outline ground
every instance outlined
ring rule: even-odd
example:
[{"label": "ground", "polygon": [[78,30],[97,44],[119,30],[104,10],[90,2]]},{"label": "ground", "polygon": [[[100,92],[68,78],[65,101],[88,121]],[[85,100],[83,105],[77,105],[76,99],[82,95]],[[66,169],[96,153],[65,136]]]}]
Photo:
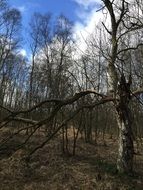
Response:
[{"label": "ground", "polygon": [[[59,137],[55,138],[47,144],[44,148],[39,150],[34,154],[29,162],[25,162],[25,156],[29,147],[35,145],[43,139],[40,136],[36,135],[27,146],[24,150],[20,149],[13,154],[5,156],[4,154],[1,154],[0,167],[0,190],[143,190],[143,154],[135,154],[134,167],[135,172],[133,176],[119,175],[116,171],[117,147],[117,138],[110,138],[110,136],[106,135],[104,144],[101,136],[97,140],[97,144],[93,144],[85,143],[83,139],[79,138],[77,143],[76,154],[75,156],[67,155],[62,154],[61,147],[61,140]],[[21,139],[20,136],[17,141]]]}]

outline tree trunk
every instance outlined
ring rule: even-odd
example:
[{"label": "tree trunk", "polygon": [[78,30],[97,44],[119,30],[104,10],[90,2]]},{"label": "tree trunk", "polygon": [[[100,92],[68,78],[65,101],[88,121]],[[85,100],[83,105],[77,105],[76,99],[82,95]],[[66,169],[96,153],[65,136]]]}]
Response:
[{"label": "tree trunk", "polygon": [[117,116],[118,121],[119,133],[119,146],[118,153],[117,168],[120,173],[132,173],[133,161],[133,152],[134,154],[133,143],[132,127],[129,116],[130,118],[128,111],[130,111],[126,109],[124,110],[120,110],[120,115],[119,112]]},{"label": "tree trunk", "polygon": [[122,80],[121,81],[118,90],[119,100],[116,105],[117,120],[119,129],[119,147],[118,151],[117,168],[118,172],[122,173],[126,173],[131,174],[133,171],[133,156],[134,152],[133,141],[132,124],[132,120],[131,113],[129,108],[130,96],[130,90],[129,83],[126,83],[125,77],[120,79]]}]

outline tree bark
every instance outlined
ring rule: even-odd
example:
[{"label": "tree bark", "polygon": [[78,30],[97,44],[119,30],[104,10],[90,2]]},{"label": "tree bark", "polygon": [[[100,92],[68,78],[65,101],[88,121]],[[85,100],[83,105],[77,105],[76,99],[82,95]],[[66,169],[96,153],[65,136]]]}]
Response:
[{"label": "tree bark", "polygon": [[115,97],[114,105],[116,110],[117,124],[118,122],[119,132],[119,149],[117,163],[117,168],[118,172],[125,173],[132,173],[133,167],[133,156],[134,150],[133,145],[132,124],[131,116],[129,107],[129,103],[131,98],[130,91],[130,81],[126,82],[126,80],[123,71],[121,73],[121,77],[119,80],[119,74],[117,69],[115,65],[118,54],[119,56],[118,49],[119,41],[118,32],[119,26],[124,19],[124,16],[128,10],[128,6],[124,0],[122,0],[119,17],[117,18],[115,13],[113,1],[107,0],[103,0],[104,3],[109,12],[111,21],[111,31],[109,31],[105,26],[105,28],[109,35],[111,35],[111,42],[112,40],[110,56],[108,66],[108,85],[110,94]]},{"label": "tree bark", "polygon": [[131,112],[129,107],[130,97],[130,87],[128,83],[126,81],[124,75],[123,78],[121,76],[121,81],[118,90],[119,100],[116,104],[116,114],[119,130],[119,145],[118,154],[117,165],[117,169],[119,173],[124,173],[131,174],[133,171],[133,159],[134,151],[133,140],[132,125],[132,121]]},{"label": "tree bark", "polygon": [[121,122],[119,127],[119,148],[117,164],[117,169],[119,173],[127,173],[129,174],[133,172],[133,144],[131,132],[131,127],[120,121]]}]

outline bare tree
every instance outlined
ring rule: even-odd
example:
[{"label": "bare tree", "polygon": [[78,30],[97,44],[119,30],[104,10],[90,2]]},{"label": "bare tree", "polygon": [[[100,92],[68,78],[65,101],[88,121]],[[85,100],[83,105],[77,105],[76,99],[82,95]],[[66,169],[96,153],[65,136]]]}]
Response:
[{"label": "bare tree", "polygon": [[[118,155],[117,168],[119,172],[132,173],[133,165],[133,158],[134,150],[133,146],[132,119],[131,112],[129,106],[130,101],[133,93],[131,91],[132,77],[130,73],[128,81],[124,72],[118,66],[118,62],[122,66],[123,63],[121,57],[120,58],[121,53],[126,52],[130,50],[133,50],[139,47],[139,44],[136,45],[135,43],[125,48],[120,47],[121,39],[125,39],[126,35],[132,32],[139,30],[143,27],[137,12],[134,12],[134,16],[130,15],[133,14],[129,12],[131,6],[133,6],[132,2],[128,2],[124,0],[122,0],[117,6],[116,1],[102,0],[110,17],[111,21],[111,28],[107,28],[104,23],[103,25],[104,27],[109,36],[110,36],[111,44],[109,55],[107,59],[108,63],[108,80],[110,93],[113,94],[114,99],[114,104],[116,111],[116,116],[119,129],[119,150]],[[120,34],[120,27],[122,28],[122,32]],[[124,61],[126,65],[126,60],[124,60]],[[134,24],[131,22],[135,22]]]},{"label": "bare tree", "polygon": [[[108,109],[114,109],[111,113],[112,115],[115,111],[116,121],[119,131],[119,144],[117,166],[118,172],[132,173],[133,169],[133,159],[134,151],[132,126],[133,128],[133,119],[131,114],[130,103],[133,97],[137,98],[137,95],[143,92],[143,88],[133,89],[138,87],[138,83],[133,81],[134,77],[138,79],[137,73],[138,69],[132,62],[134,61],[129,57],[136,58],[134,52],[141,49],[142,43],[139,41],[134,41],[132,37],[139,35],[143,25],[141,21],[142,16],[135,10],[141,9],[140,4],[137,6],[136,1],[129,2],[124,0],[117,4],[117,1],[103,0],[103,8],[107,17],[110,18],[109,26],[106,26],[106,22],[102,24],[102,30],[100,30],[100,40],[98,44],[94,43],[92,39],[88,44],[92,49],[88,50],[82,57],[75,60],[73,57],[74,44],[72,38],[72,25],[65,17],[60,16],[57,21],[52,35],[49,31],[49,16],[37,15],[32,25],[32,31],[31,36],[33,41],[31,46],[32,54],[32,60],[30,76],[30,88],[28,88],[29,100],[29,106],[23,110],[18,111],[14,111],[2,105],[1,108],[6,111],[8,116],[3,119],[1,123],[1,128],[8,125],[11,121],[22,122],[29,125],[24,125],[19,129],[13,132],[8,138],[1,142],[2,147],[10,139],[15,137],[18,134],[28,129],[33,129],[23,142],[20,147],[25,145],[29,140],[37,131],[40,127],[45,126],[48,131],[47,135],[41,144],[40,144],[31,151],[30,156],[36,152],[40,148],[41,148],[60,131],[63,130],[63,146],[68,150],[68,130],[71,120],[75,123],[75,129],[81,129],[83,126],[87,141],[92,141],[93,125],[93,121],[95,120],[96,106],[102,105],[101,110],[106,106],[103,104],[110,102],[113,106],[106,107],[105,112],[106,117],[101,117],[98,110],[97,121],[104,119],[102,132],[104,137],[108,119],[107,114]],[[74,154],[77,136],[74,130],[74,148],[73,152]],[[134,15],[129,12],[130,6],[134,6]],[[75,117],[79,114],[81,118],[76,121]],[[29,120],[25,114],[32,116]],[[102,34],[105,34],[105,39],[102,39]],[[108,79],[108,83],[106,86],[106,79]],[[106,41],[106,47],[103,45]],[[134,71],[132,69],[134,65]],[[16,91],[20,94],[20,91]],[[142,86],[141,80],[140,85]],[[103,76],[101,80],[101,75]],[[26,103],[26,95],[25,100]]]}]

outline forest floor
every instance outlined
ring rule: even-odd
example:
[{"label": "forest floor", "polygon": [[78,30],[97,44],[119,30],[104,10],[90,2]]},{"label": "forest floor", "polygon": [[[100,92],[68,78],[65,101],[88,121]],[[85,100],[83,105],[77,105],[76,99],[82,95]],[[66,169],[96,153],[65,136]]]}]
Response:
[{"label": "forest floor", "polygon": [[[0,165],[0,190],[143,190],[143,149],[141,154],[135,155],[134,166],[135,174],[132,176],[121,175],[117,174],[116,170],[117,148],[117,138],[110,138],[106,135],[104,144],[102,138],[97,138],[97,145],[93,144],[85,143],[82,139],[78,139],[76,151],[76,156],[63,155],[61,149],[61,141],[59,137],[54,139],[48,143],[45,147],[37,151],[33,156],[31,160],[28,164],[21,158],[26,154],[26,150],[19,150],[12,155],[7,157],[1,154]],[[27,146],[32,146],[38,144],[43,138],[37,135],[33,137],[29,145]],[[18,143],[22,137],[18,136],[14,143]]]}]

